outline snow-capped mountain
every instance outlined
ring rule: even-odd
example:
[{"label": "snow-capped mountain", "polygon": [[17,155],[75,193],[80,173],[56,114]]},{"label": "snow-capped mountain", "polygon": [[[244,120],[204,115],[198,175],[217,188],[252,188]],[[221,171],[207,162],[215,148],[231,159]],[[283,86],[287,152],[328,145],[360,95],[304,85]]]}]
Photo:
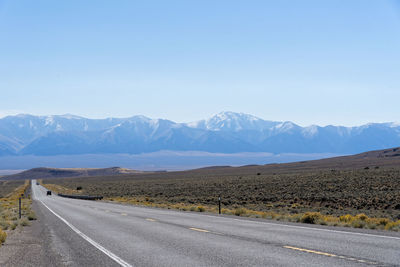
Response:
[{"label": "snow-capped mountain", "polygon": [[125,118],[89,119],[68,114],[55,116],[41,116],[25,115],[10,116],[0,119],[0,156],[7,155],[46,155],[100,153],[129,153],[133,154],[151,152],[163,150],[182,151],[200,151],[225,153],[244,152],[301,153],[356,153],[369,150],[400,146],[400,123],[372,123],[357,127],[328,126],[322,127],[316,125],[302,127],[291,122],[280,122],[264,120],[248,114],[229,112],[221,112],[208,119],[187,123],[176,123],[172,121],[160,119],[152,119],[142,116],[136,116]]},{"label": "snow-capped mountain", "polygon": [[217,131],[223,131],[234,132],[255,130],[256,131],[268,130],[277,125],[281,122],[267,121],[251,115],[242,113],[226,112],[221,112],[208,119],[190,123],[187,124],[189,127],[202,129],[206,130]]}]

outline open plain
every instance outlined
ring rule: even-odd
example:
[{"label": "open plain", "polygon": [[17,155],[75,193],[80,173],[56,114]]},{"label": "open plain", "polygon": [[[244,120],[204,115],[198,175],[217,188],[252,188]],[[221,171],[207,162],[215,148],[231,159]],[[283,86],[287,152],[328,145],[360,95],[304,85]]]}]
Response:
[{"label": "open plain", "polygon": [[398,148],[380,151],[375,151],[353,156],[343,157],[314,161],[285,164],[276,164],[259,166],[229,167],[217,167],[207,168],[190,171],[90,177],[78,178],[50,179],[43,180],[43,184],[54,185],[71,190],[82,189],[76,193],[103,196],[109,200],[154,206],[162,206],[188,210],[198,210],[198,206],[202,206],[206,209],[216,211],[219,195],[222,200],[222,208],[234,212],[239,209],[243,209],[242,214],[248,211],[271,212],[282,215],[294,215],[309,212],[318,212],[324,215],[340,216],[364,214],[369,217],[380,218],[385,218],[395,221],[400,220],[400,157],[398,157]]}]

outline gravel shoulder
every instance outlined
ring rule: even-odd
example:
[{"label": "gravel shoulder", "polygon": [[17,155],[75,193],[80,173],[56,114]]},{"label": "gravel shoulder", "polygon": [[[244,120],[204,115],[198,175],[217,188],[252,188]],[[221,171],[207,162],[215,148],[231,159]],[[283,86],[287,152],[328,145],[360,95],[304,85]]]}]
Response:
[{"label": "gravel shoulder", "polygon": [[47,241],[51,240],[51,234],[49,230],[41,221],[42,215],[35,201],[33,204],[33,209],[38,216],[38,220],[34,221],[31,221],[31,226],[20,228],[10,232],[4,245],[0,249],[0,266],[6,267],[9,266],[65,266],[62,262],[62,257],[52,250],[49,242]]}]

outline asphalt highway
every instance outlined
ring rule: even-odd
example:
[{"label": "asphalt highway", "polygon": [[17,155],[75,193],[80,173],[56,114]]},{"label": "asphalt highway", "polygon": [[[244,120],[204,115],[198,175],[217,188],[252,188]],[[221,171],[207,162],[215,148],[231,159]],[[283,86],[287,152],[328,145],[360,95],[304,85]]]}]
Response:
[{"label": "asphalt highway", "polygon": [[59,265],[76,266],[400,266],[400,235],[396,233],[348,229],[300,224],[288,224],[264,220],[255,220],[231,216],[222,216],[192,212],[184,212],[115,204],[98,201],[91,201],[63,198],[54,195],[46,197],[46,189],[32,181],[33,198],[40,210],[39,216],[51,233],[50,243],[52,248],[60,257]]}]

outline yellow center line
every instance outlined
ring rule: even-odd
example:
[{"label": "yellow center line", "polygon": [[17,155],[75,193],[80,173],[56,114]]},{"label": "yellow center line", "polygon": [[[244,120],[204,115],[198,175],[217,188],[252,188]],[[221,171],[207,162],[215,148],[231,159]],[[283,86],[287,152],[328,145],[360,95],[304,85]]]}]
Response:
[{"label": "yellow center line", "polygon": [[156,220],[149,218],[146,219],[146,220],[151,222],[155,222]]},{"label": "yellow center line", "polygon": [[196,228],[188,228],[191,230],[201,232],[209,233],[210,231],[202,229]]},{"label": "yellow center line", "polygon": [[336,257],[342,259],[353,261],[357,261],[362,263],[373,264],[373,265],[377,264],[376,262],[361,260],[363,259],[358,259],[351,257],[349,257],[338,255],[333,254],[319,251],[307,249],[290,246],[283,246],[283,248],[285,248],[303,252],[311,253],[319,255],[327,256],[332,257]]},{"label": "yellow center line", "polygon": [[122,216],[127,216],[127,214],[125,213],[121,213]]}]

